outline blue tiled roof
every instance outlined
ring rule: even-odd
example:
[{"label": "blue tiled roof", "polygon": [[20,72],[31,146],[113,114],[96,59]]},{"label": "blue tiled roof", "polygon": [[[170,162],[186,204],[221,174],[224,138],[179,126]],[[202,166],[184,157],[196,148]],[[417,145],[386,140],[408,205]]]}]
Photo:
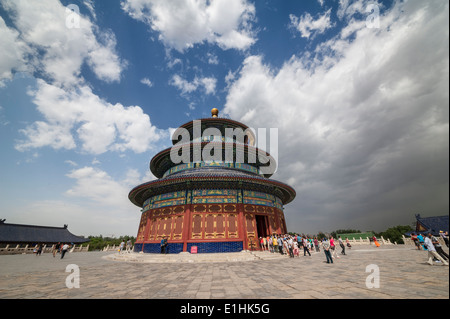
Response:
[{"label": "blue tiled roof", "polygon": [[419,213],[416,216],[417,222],[425,228],[427,229],[426,232],[430,232],[434,235],[438,235],[440,231],[449,231],[449,215],[430,217],[421,217]]},{"label": "blue tiled roof", "polygon": [[37,226],[33,225],[11,224],[0,222],[0,243],[59,243],[57,242],[80,244],[89,241],[89,239],[77,236],[69,232],[66,226],[62,227]]}]

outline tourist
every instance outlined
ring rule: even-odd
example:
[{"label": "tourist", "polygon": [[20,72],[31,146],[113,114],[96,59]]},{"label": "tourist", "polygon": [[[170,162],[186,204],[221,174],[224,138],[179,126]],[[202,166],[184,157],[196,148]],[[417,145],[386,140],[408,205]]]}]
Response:
[{"label": "tourist", "polygon": [[277,241],[278,245],[279,253],[282,254],[283,254],[283,242],[280,235],[278,235]]},{"label": "tourist", "polygon": [[[285,240],[286,254],[290,255],[290,246],[289,248],[290,244],[289,246],[290,235],[286,235]],[[292,248],[293,250],[293,247]]]},{"label": "tourist", "polygon": [[331,235],[330,240],[330,244],[331,254],[333,258],[340,258],[337,254],[337,250],[334,239]]},{"label": "tourist", "polygon": [[262,251],[266,250],[264,248],[265,246],[263,237],[258,238],[260,239],[260,246]]},{"label": "tourist", "polygon": [[298,242],[294,240],[293,243],[293,252],[294,256],[300,257],[299,256],[299,251]]},{"label": "tourist", "polygon": [[278,243],[276,235],[274,234],[272,239],[273,245],[274,253],[278,252]]},{"label": "tourist", "polygon": [[314,244],[316,251],[316,252],[320,252],[319,243],[317,237],[314,237]]},{"label": "tourist", "polygon": [[294,246],[293,247],[294,243],[293,238],[289,236],[289,238],[287,240],[288,249],[290,258],[294,258],[294,254],[293,252]]},{"label": "tourist", "polygon": [[448,266],[449,265],[447,261],[446,261],[437,253],[435,248],[433,244],[431,239],[432,235],[430,232],[426,238],[425,237],[424,243],[427,248],[428,252],[428,259],[427,263],[430,265],[434,265],[433,262],[433,258],[435,258],[442,262],[445,266]]},{"label": "tourist", "polygon": [[69,248],[69,246],[66,242],[65,245],[64,243],[61,249],[61,259],[63,259],[65,255]]},{"label": "tourist", "polygon": [[424,250],[426,250],[426,246],[424,244],[424,236],[423,238],[422,234],[420,234],[417,236],[418,242],[419,240],[419,244],[422,248],[423,247]]},{"label": "tourist", "polygon": [[167,245],[167,240],[165,236],[163,236],[161,242],[161,254],[165,254],[168,252],[166,251]]},{"label": "tourist", "polygon": [[414,233],[411,234],[411,239],[414,243],[414,244],[417,248],[417,250],[421,250],[421,245],[418,239],[418,236]]},{"label": "tourist", "polygon": [[59,241],[58,244],[54,245],[53,244],[52,251],[53,257],[55,257],[56,253],[59,251],[60,243]]},{"label": "tourist", "polygon": [[351,245],[349,241],[348,237],[346,237],[346,244],[349,249],[351,249],[352,246]]},{"label": "tourist", "polygon": [[302,242],[304,251],[304,255],[305,257],[307,252],[309,256],[311,256],[308,246],[309,242],[308,244],[308,241],[306,237],[303,237]]},{"label": "tourist", "polygon": [[126,249],[127,253],[131,253],[132,244],[131,239],[128,239],[128,240],[126,244]]},{"label": "tourist", "polygon": [[330,244],[326,238],[324,238],[322,242],[322,247],[324,251],[326,258],[326,263],[333,263],[332,255],[331,255],[330,251],[331,247]]},{"label": "tourist", "polygon": [[449,247],[448,231],[445,232],[445,233],[442,231],[440,231],[440,235],[443,239],[447,247]]},{"label": "tourist", "polygon": [[125,243],[122,239],[122,241],[119,246],[119,254],[121,254],[124,248],[125,244]]},{"label": "tourist", "polygon": [[267,241],[269,249],[270,252],[273,253],[273,241],[271,237],[269,235],[267,238]]},{"label": "tourist", "polygon": [[449,260],[449,255],[443,250],[441,245],[438,239],[434,236],[431,237],[432,244],[433,244],[435,248],[437,253],[444,259],[448,262]]},{"label": "tourist", "polygon": [[345,250],[345,246],[342,240],[341,236],[340,235],[338,239],[339,243],[339,244],[342,250],[341,253],[341,255],[346,255]]},{"label": "tourist", "polygon": [[42,246],[41,244],[37,244],[37,245],[34,250],[34,253],[37,255],[35,256],[41,255],[42,250]]},{"label": "tourist", "polygon": [[373,236],[373,240],[375,245],[377,246],[375,247],[380,247],[380,245],[377,240],[376,236]]}]

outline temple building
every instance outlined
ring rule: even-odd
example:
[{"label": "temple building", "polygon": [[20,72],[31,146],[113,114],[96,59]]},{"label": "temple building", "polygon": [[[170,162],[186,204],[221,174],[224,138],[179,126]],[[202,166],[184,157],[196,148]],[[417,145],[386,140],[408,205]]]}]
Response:
[{"label": "temple building", "polygon": [[134,187],[129,194],[130,201],[142,209],[134,252],[159,253],[161,238],[168,238],[169,253],[190,252],[204,253],[227,252],[238,252],[243,250],[259,248],[259,237],[275,234],[285,234],[287,230],[283,207],[294,199],[296,195],[294,188],[270,178],[276,165],[275,158],[265,151],[257,147],[256,134],[244,124],[230,119],[218,117],[218,110],[213,108],[211,117],[188,122],[180,126],[172,135],[173,146],[158,153],[150,160],[150,170],[158,179]]},{"label": "temple building", "polygon": [[6,245],[30,245],[43,244],[50,245],[60,243],[82,244],[91,241],[87,238],[86,238],[72,234],[68,229],[67,224],[62,227],[43,226],[20,224],[5,223],[5,219],[0,219],[0,246],[2,247]]},{"label": "temple building", "polygon": [[[438,236],[440,232],[449,232],[449,215],[437,216],[427,217],[423,217],[419,214],[415,215],[416,220],[416,224],[415,233],[432,233],[434,236]],[[409,236],[410,234],[412,232],[409,232]]]}]

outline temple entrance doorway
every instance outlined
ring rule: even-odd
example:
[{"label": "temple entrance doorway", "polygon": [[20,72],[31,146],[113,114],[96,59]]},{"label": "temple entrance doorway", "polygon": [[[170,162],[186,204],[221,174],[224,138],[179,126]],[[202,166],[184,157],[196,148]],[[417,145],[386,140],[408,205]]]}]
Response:
[{"label": "temple entrance doorway", "polygon": [[256,225],[257,232],[257,236],[258,238],[262,237],[266,237],[269,236],[268,217],[263,215],[255,215]]}]

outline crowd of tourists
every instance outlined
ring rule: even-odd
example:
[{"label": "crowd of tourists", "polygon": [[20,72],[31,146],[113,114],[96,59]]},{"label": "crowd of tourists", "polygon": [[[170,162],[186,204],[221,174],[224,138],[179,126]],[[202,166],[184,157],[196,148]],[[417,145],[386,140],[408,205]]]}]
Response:
[{"label": "crowd of tourists", "polygon": [[[303,250],[303,256],[311,256],[311,252],[318,252],[323,251],[325,255],[327,263],[333,263],[333,258],[340,258],[337,250],[341,250],[340,255],[346,255],[346,248],[352,248],[348,238],[344,241],[340,236],[336,239],[331,236],[329,238],[325,237],[320,240],[316,237],[311,237],[303,235],[290,235],[292,234],[278,235],[274,234],[275,235],[259,238],[260,248],[264,251],[269,251],[272,253],[278,253],[283,255],[287,255],[291,258],[299,257]],[[412,233],[411,239],[414,241],[418,250],[428,250],[428,258],[427,263],[433,265],[435,261],[440,262],[446,266],[449,266],[449,255],[443,249],[438,239],[429,232],[424,236]],[[447,247],[449,246],[448,241],[448,232],[444,233],[440,231],[440,235],[443,239]],[[379,245],[375,236],[371,239],[379,248]]]},{"label": "crowd of tourists", "polygon": [[[347,237],[344,244],[344,242],[340,236],[336,241],[333,237],[321,239],[320,241],[317,237],[311,237],[303,235],[292,235],[288,234],[282,235],[275,235],[264,237],[260,237],[260,246],[263,251],[269,251],[272,253],[278,253],[283,255],[287,255],[291,258],[299,257],[303,250],[303,256],[311,256],[311,252],[318,252],[323,251],[325,254],[327,263],[333,263],[333,258],[340,258],[338,254],[338,249],[341,249],[340,255],[345,255],[346,246],[351,249],[351,245]],[[338,244],[340,248],[337,247]]]},{"label": "crowd of tourists", "polygon": [[[437,237],[432,235],[431,233],[425,233],[423,236],[421,233],[417,234],[412,232],[411,239],[414,243],[418,250],[424,250],[428,251],[428,257],[427,264],[433,265],[434,261],[440,262],[448,267],[449,264],[449,256],[442,248],[442,246]],[[440,231],[439,235],[443,240],[448,249],[449,246],[448,232]]]},{"label": "crowd of tourists", "polygon": [[[52,251],[53,257],[57,257],[56,256],[57,253],[61,255],[61,257],[59,258],[63,259],[65,255],[71,246],[70,244],[66,243],[61,243],[59,242],[58,244],[54,244],[52,247]],[[34,248],[33,252],[36,256],[40,256],[44,247],[44,245],[42,244],[36,244],[36,246]]]}]

